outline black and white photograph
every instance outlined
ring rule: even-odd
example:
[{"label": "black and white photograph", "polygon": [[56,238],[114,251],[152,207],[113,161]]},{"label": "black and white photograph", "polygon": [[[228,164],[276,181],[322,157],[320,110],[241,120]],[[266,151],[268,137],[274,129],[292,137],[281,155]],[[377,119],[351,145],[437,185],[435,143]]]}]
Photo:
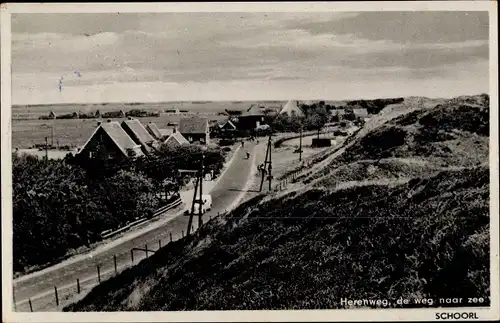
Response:
[{"label": "black and white photograph", "polygon": [[345,3],[265,3],[103,4],[2,4],[2,267],[3,319],[17,322],[185,320],[189,317],[196,321],[371,320],[466,320],[499,319],[497,11],[489,1],[462,1],[448,4],[399,2]]}]

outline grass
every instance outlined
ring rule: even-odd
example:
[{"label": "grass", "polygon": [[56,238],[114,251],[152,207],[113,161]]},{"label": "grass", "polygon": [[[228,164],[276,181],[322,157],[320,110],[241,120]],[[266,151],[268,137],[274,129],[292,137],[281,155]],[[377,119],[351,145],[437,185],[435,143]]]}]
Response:
[{"label": "grass", "polygon": [[[44,138],[48,137],[49,144],[51,143],[52,127],[54,132],[54,146],[58,143],[61,145],[82,146],[87,141],[97,126],[97,122],[103,120],[93,119],[60,119],[56,120],[13,120],[12,125],[12,148],[28,148],[36,144],[40,144],[45,143]],[[164,115],[159,117],[149,117],[139,118],[142,124],[146,124],[151,121],[155,123],[160,129],[165,128],[169,128],[168,122],[178,122],[181,117],[179,116]],[[220,119],[225,117],[213,115],[209,119]],[[112,119],[120,122],[125,119]]]},{"label": "grass", "polygon": [[[337,191],[309,189],[274,199],[257,198],[238,208],[225,221],[211,222],[198,234],[165,248],[137,266],[93,289],[87,297],[66,309],[74,311],[192,310],[293,309],[341,308],[340,298],[361,299],[388,299],[420,297],[464,297],[489,295],[488,268],[489,225],[488,208],[488,170],[484,166],[466,170],[442,172],[430,179],[416,179],[406,184],[390,188],[383,186],[366,186]],[[410,199],[407,192],[414,192]]]},{"label": "grass", "polygon": [[[120,311],[310,309],[343,308],[339,299],[388,299],[388,307],[399,307],[393,301],[400,297],[410,299],[409,307],[423,307],[412,301],[419,298],[483,297],[488,301],[481,306],[489,305],[490,288],[489,275],[489,216],[488,103],[483,95],[441,102],[432,108],[429,100],[410,99],[411,106],[390,106],[341,146],[310,155],[315,164],[313,171],[307,171],[296,189],[267,195],[258,195],[241,205],[227,216],[211,220],[195,234],[163,248],[149,259],[96,287],[83,299],[67,307],[65,311]],[[285,156],[291,152],[278,150],[274,156],[283,160],[276,164],[276,174],[294,166]],[[457,306],[435,303],[429,306]]]}]

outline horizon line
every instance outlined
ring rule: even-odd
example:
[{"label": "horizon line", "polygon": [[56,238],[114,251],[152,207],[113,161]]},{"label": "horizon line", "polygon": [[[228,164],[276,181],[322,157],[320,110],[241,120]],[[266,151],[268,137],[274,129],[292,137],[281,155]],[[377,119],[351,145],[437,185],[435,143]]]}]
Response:
[{"label": "horizon line", "polygon": [[485,94],[490,95],[486,92],[470,94],[462,94],[448,97],[444,96],[440,97],[432,97],[415,95],[403,96],[386,96],[375,98],[366,98],[344,99],[326,99],[324,98],[320,99],[316,98],[306,99],[265,99],[247,100],[249,99],[241,100],[231,99],[209,100],[186,100],[164,101],[118,101],[96,102],[66,102],[50,103],[28,104],[11,104],[11,107],[25,107],[48,106],[77,105],[81,106],[86,105],[100,105],[115,104],[134,105],[176,103],[188,103],[201,104],[217,102],[248,103],[254,102],[277,102],[300,101],[354,101],[362,100],[367,101],[371,101],[381,99],[408,98],[442,99],[450,99],[463,96],[476,96]]}]

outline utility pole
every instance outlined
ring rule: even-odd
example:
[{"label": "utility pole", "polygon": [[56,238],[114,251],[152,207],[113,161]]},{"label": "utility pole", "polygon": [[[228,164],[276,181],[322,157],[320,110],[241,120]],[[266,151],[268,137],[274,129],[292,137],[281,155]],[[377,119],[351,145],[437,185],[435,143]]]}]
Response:
[{"label": "utility pole", "polygon": [[269,168],[268,175],[269,191],[272,191],[272,151],[271,147],[272,141],[271,134],[269,137],[268,148],[269,146],[269,163],[268,170]]},{"label": "utility pole", "polygon": [[204,205],[203,198],[203,189],[204,169],[204,162],[205,154],[203,153],[202,152],[201,163],[200,177],[199,180],[200,181],[199,188],[200,186],[199,195],[199,210],[198,227],[201,227],[203,223],[202,214],[203,216],[203,203]]},{"label": "utility pole", "polygon": [[299,161],[303,160],[302,159],[302,130],[303,132],[302,128],[302,124],[300,127],[300,129],[299,150]]},{"label": "utility pole", "polygon": [[264,164],[264,166],[262,170],[261,184],[260,185],[259,191],[262,192],[263,184],[266,178],[265,175],[265,171],[267,168],[267,179],[269,183],[269,190],[271,190],[272,182],[271,183],[272,177],[272,163],[271,158],[272,158],[271,154],[272,146],[271,147],[272,141],[272,137],[270,134],[268,141],[265,159]]},{"label": "utility pole", "polygon": [[[189,235],[191,231],[193,220],[195,213],[195,205],[197,202],[199,203],[198,214],[198,224],[200,228],[203,223],[203,218],[202,220],[203,210],[203,197],[202,199],[203,191],[203,179],[204,159],[206,155],[202,154],[201,163],[201,168],[196,174],[196,178],[193,199],[189,216],[188,226],[187,231],[187,235]],[[197,195],[199,196],[199,200],[197,201]]]},{"label": "utility pole", "polygon": [[45,158],[48,162],[48,139],[49,138],[45,137]]}]

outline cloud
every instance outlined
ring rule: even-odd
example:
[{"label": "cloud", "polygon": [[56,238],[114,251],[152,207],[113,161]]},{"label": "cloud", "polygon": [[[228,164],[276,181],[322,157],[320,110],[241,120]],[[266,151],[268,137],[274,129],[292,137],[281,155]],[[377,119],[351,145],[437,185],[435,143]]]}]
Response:
[{"label": "cloud", "polygon": [[471,40],[488,40],[489,30],[489,21],[488,12],[433,11],[409,12],[384,12],[364,12],[344,20],[332,20],[328,22],[314,22],[302,24],[295,28],[300,28],[314,35],[333,33],[340,35],[347,34],[353,34],[359,38],[371,40],[390,40],[401,43],[436,43],[459,42]]},{"label": "cloud", "polygon": [[[12,17],[13,26],[12,67],[15,86],[42,91],[52,91],[59,78],[77,71],[83,74],[81,78],[65,77],[64,84],[67,90],[63,95],[55,93],[51,96],[34,95],[41,100],[65,100],[70,98],[67,93],[73,93],[74,98],[107,98],[110,93],[125,98],[125,94],[118,94],[119,84],[158,84],[181,87],[185,84],[197,89],[202,83],[213,90],[213,84],[233,84],[267,82],[274,84],[314,84],[323,88],[342,81],[361,84],[379,81],[382,77],[389,82],[436,80],[453,80],[465,76],[462,72],[472,66],[478,69],[476,75],[466,74],[470,78],[476,78],[477,84],[482,84],[487,77],[488,45],[487,30],[488,16],[483,13],[435,13],[366,12],[362,13],[167,13],[145,14],[17,14]],[[85,96],[76,94],[79,88]],[[146,97],[150,94],[135,92]],[[147,89],[157,89],[149,85]]]}]

